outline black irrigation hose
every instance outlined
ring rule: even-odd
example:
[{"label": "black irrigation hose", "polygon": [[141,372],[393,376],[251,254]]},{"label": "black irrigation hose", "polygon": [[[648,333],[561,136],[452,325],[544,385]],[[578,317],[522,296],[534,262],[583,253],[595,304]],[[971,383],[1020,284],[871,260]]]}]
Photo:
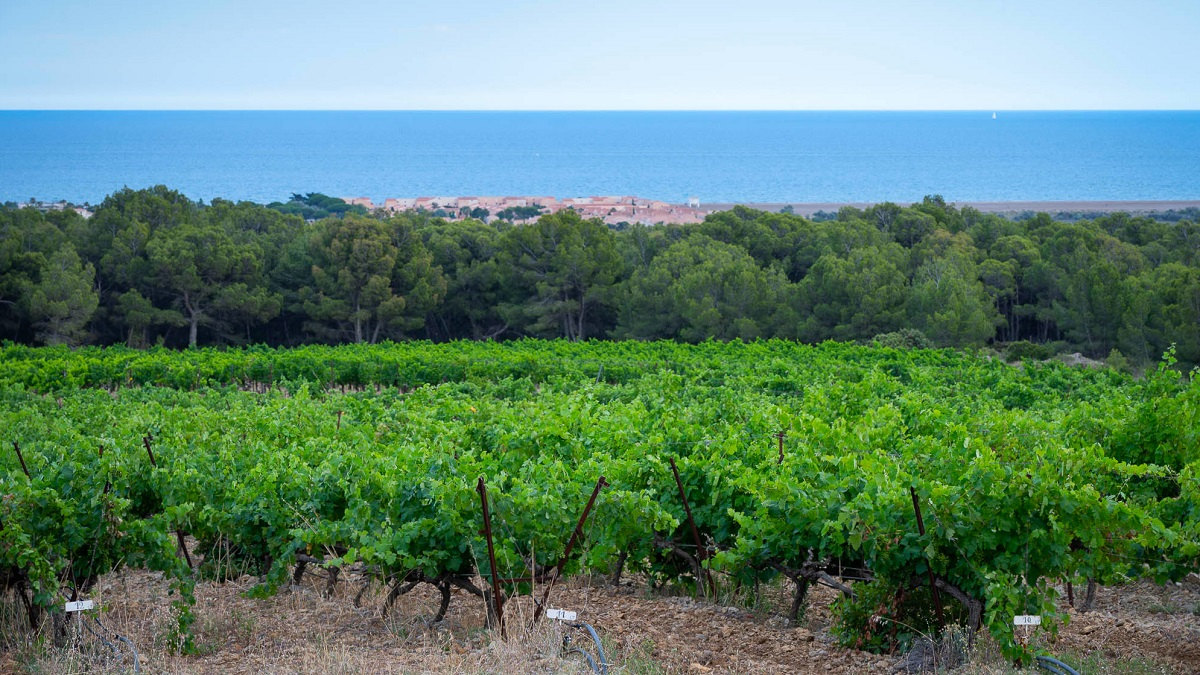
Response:
[{"label": "black irrigation hose", "polygon": [[84,621],[82,624],[85,629],[100,641],[103,645],[107,647],[112,651],[114,655],[118,655],[119,651],[117,647],[103,636],[97,633]]},{"label": "black irrigation hose", "polygon": [[[589,623],[579,623],[567,624],[571,627],[587,631],[595,645],[599,659],[598,663],[588,653],[581,649],[577,648],[566,649],[567,653],[579,652],[583,654],[594,672],[603,675],[607,675],[608,662],[600,638],[595,630]],[[564,649],[569,645],[569,636],[564,637]]]},{"label": "black irrigation hose", "polygon": [[1053,657],[1047,656],[1036,656],[1036,662],[1039,667],[1055,675],[1080,675],[1074,668]]},{"label": "black irrigation hose", "polygon": [[[133,670],[135,674],[140,674],[140,662],[138,653],[132,641],[125,637],[112,631],[104,626],[97,616],[92,617],[98,627],[106,633],[113,633],[116,640],[127,645],[133,657]],[[92,630],[85,620],[82,624],[90,633],[98,639],[106,646],[111,649],[114,655],[120,656],[120,651],[118,647],[101,635]]]},{"label": "black irrigation hose", "polygon": [[133,657],[133,666],[135,674],[140,674],[140,665],[138,653],[131,640],[121,635],[117,635],[116,639],[126,644],[132,653]]},{"label": "black irrigation hose", "polygon": [[597,673],[601,673],[593,657],[583,649],[576,647],[565,649],[564,654],[579,654],[584,657],[592,671]]}]

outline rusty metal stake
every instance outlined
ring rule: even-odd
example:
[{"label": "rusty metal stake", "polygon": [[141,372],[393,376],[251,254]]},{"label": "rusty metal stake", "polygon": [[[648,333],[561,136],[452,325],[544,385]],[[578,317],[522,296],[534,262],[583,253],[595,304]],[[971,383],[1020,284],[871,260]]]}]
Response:
[{"label": "rusty metal stake", "polygon": [[[944,622],[943,609],[939,591],[936,584],[935,576],[932,570],[931,561],[927,560],[927,570],[932,594],[934,600],[939,632],[944,628]],[[917,493],[914,487],[910,487],[910,491],[918,526],[918,530],[921,537],[925,537],[926,531],[924,526]]]},{"label": "rusty metal stake", "polygon": [[502,638],[506,638],[506,632],[503,617],[503,594],[499,582],[498,571],[494,551],[490,512],[487,496],[486,483],[482,476],[478,479],[477,490],[481,497],[482,510],[484,525],[483,535],[485,535],[492,578],[492,597],[497,622],[500,628]]},{"label": "rusty metal stake", "polygon": [[605,476],[601,475],[596,484],[569,540],[556,566],[554,575],[547,584],[540,601],[536,603],[535,611],[531,624],[531,628],[537,624],[543,614],[542,610],[545,606],[553,585],[561,576],[568,558],[575,544],[583,535],[583,527],[589,515],[602,488],[608,486]]},{"label": "rusty metal stake", "polygon": [[786,434],[786,431],[781,430],[775,435],[778,439],[778,463],[782,464],[784,460],[784,450],[783,445]]},{"label": "rusty metal stake", "polygon": [[157,468],[156,462],[151,446],[151,436],[148,435],[143,437],[143,444],[148,454],[150,462],[153,468]]},{"label": "rusty metal stake", "polygon": [[674,458],[669,458],[669,463],[672,470],[685,511],[687,519],[697,551],[697,560],[703,570],[709,586],[711,594],[715,597],[716,593],[715,584],[709,570],[703,568],[702,562],[707,558],[706,551],[701,542],[684,489]]},{"label": "rusty metal stake", "polygon": [[[175,532],[177,539],[179,549],[183,554],[189,569],[195,569],[186,546],[182,530],[177,529]],[[157,468],[157,464],[151,446],[151,436],[148,435],[143,437],[143,444],[148,454],[152,467]]]},{"label": "rusty metal stake", "polygon": [[[106,495],[110,492],[111,488],[111,482],[108,480],[106,480],[105,486],[102,494]],[[101,443],[98,448],[99,457],[103,458],[104,447]]]},{"label": "rusty metal stake", "polygon": [[28,470],[22,453],[20,449],[17,441],[14,441],[13,444],[14,449],[18,457],[21,467],[27,478],[31,478],[29,470]]}]

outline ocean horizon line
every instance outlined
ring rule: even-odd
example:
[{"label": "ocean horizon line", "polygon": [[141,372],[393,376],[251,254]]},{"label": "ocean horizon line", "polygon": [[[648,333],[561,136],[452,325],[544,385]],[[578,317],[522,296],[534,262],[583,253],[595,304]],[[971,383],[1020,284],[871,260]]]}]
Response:
[{"label": "ocean horizon line", "polygon": [[113,112],[142,112],[155,113],[178,112],[210,112],[317,113],[321,112],[338,113],[612,113],[838,113],[1002,113],[1010,114],[1019,113],[1200,113],[1200,108],[961,108],[950,109],[930,108],[769,108],[753,109],[731,108],[566,108],[560,109],[538,108],[161,108],[126,108],[122,107],[80,108],[12,108],[0,107],[0,113]]},{"label": "ocean horizon line", "polygon": [[1200,171],[1200,111],[984,110],[225,110],[0,110],[0,198],[26,199],[30,194],[96,203],[117,186],[168,185],[192,197],[271,202],[299,190],[318,189],[333,195],[357,194],[371,196],[441,194],[635,195],[676,203],[695,196],[704,202],[855,202],[896,195],[938,194],[971,201],[1179,200],[1200,197],[1194,178]]}]

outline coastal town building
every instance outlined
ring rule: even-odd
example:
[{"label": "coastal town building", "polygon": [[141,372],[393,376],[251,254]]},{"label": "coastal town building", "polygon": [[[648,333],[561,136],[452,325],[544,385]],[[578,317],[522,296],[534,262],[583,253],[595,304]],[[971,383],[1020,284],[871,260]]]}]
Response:
[{"label": "coastal town building", "polygon": [[415,207],[415,199],[407,199],[387,198],[382,207],[385,210],[395,212],[411,210]]},{"label": "coastal town building", "polygon": [[388,198],[380,205],[374,204],[371,199],[364,197],[342,198],[348,203],[362,206],[370,210],[380,209],[393,213],[413,211],[439,212],[449,219],[463,218],[481,209],[488,212],[487,221],[497,220],[500,212],[512,208],[541,207],[540,216],[571,208],[583,218],[596,218],[610,225],[626,224],[684,224],[701,222],[712,210],[701,209],[698,198],[690,198],[687,205],[626,195],[615,196],[588,196],[559,199],[549,196],[426,196],[411,198]]},{"label": "coastal town building", "polygon": [[54,211],[72,210],[79,214],[85,218],[91,218],[94,214],[89,205],[79,206],[63,200],[55,202],[48,202],[33,200],[32,201],[16,203],[17,209],[33,208],[43,213]]}]

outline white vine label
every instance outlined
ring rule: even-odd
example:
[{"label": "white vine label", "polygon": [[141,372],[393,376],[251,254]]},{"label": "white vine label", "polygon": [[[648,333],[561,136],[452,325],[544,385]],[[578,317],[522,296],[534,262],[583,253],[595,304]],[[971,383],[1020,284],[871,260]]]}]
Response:
[{"label": "white vine label", "polygon": [[83,601],[69,602],[65,603],[65,611],[69,613],[90,610],[94,608],[94,601],[90,600],[81,600]]},{"label": "white vine label", "polygon": [[1041,615],[1015,615],[1013,622],[1015,626],[1035,626],[1041,624]]},{"label": "white vine label", "polygon": [[577,619],[577,613],[574,611],[559,609],[547,609],[546,614],[547,618],[568,621],[573,621]]}]

